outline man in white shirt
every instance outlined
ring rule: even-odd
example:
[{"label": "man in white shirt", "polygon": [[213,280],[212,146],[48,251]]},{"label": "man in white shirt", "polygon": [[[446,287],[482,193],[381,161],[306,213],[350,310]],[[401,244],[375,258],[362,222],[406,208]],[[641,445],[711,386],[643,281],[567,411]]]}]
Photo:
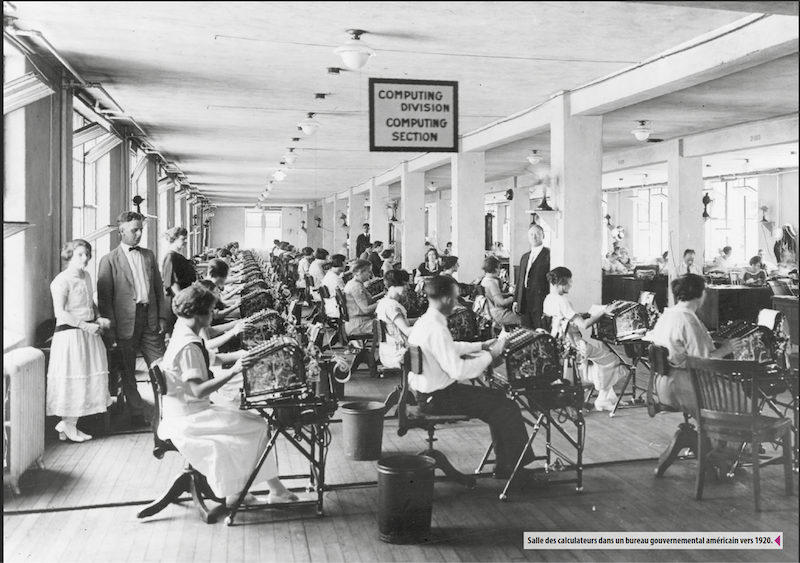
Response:
[{"label": "man in white shirt", "polygon": [[[422,352],[422,374],[409,373],[409,383],[416,396],[422,412],[433,415],[459,414],[475,417],[489,424],[496,457],[494,474],[496,478],[508,478],[527,443],[528,437],[519,407],[500,390],[462,384],[458,382],[477,378],[503,352],[504,340],[470,343],[454,341],[447,326],[447,316],[451,314],[458,300],[458,285],[451,277],[437,275],[426,281],[425,288],[429,301],[429,309],[416,321],[409,338],[409,344],[420,348]],[[534,461],[533,451],[527,447],[522,459],[522,466]]]},{"label": "man in white shirt", "polygon": [[695,264],[696,252],[692,249],[687,248],[684,252],[682,263],[678,265],[677,272],[678,278],[688,274],[703,275],[702,268]]}]

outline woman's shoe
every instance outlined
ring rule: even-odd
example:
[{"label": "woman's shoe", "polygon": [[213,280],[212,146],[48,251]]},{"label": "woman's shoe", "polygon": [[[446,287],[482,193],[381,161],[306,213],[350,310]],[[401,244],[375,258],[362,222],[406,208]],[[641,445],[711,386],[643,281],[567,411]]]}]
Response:
[{"label": "woman's shoe", "polygon": [[77,428],[73,426],[66,424],[63,420],[57,424],[55,428],[59,433],[59,439],[63,441],[69,440],[75,442],[83,442],[84,440],[78,433]]},{"label": "woman's shoe", "polygon": [[275,494],[277,493],[270,492],[267,499],[268,504],[281,504],[285,503],[296,502],[301,499],[296,494],[292,492],[287,490],[285,494],[281,495]]},{"label": "woman's shoe", "polygon": [[77,433],[83,440],[84,441],[88,441],[92,439],[93,438],[92,436],[87,434],[76,428]]},{"label": "woman's shoe", "polygon": [[[241,503],[241,505],[246,506],[260,506],[270,504],[269,501],[262,498],[257,497],[250,493],[247,493]],[[235,505],[240,495],[232,495],[227,497],[226,498],[226,506],[230,508]]]}]

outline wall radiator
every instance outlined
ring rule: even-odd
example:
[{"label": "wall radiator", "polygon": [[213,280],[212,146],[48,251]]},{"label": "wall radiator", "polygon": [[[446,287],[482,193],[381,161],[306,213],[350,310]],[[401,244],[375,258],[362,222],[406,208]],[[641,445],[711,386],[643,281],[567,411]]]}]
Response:
[{"label": "wall radiator", "polygon": [[28,347],[14,350],[4,354],[4,387],[3,392],[4,436],[4,481],[8,482],[15,493],[20,495],[19,477],[34,463],[43,470],[45,399],[45,358],[43,352],[35,348]]}]

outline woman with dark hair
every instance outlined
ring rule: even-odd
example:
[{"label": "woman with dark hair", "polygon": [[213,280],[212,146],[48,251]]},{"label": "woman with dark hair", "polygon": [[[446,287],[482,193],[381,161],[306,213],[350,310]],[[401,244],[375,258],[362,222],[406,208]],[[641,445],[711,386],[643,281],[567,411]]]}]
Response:
[{"label": "woman with dark hair", "polygon": [[355,334],[367,334],[372,332],[372,321],[377,304],[377,298],[383,295],[373,297],[365,287],[365,282],[372,278],[372,264],[368,261],[359,259],[351,262],[351,269],[353,276],[345,285],[343,292],[346,298],[349,320],[345,322],[345,330],[348,335]]},{"label": "woman with dark hair", "polygon": [[687,355],[714,358],[721,358],[733,352],[734,348],[738,346],[741,339],[735,338],[724,341],[720,348],[716,349],[709,333],[697,316],[696,312],[706,298],[704,277],[693,274],[688,274],[672,281],[671,288],[674,297],[675,305],[664,310],[652,331],[647,334],[646,339],[669,350],[668,359],[671,368],[669,374],[657,377],[654,385],[658,403],[691,413],[696,419],[698,414],[697,403],[687,366]]},{"label": "woman with dark hair", "polygon": [[415,283],[419,283],[424,278],[439,274],[441,270],[440,260],[438,252],[435,248],[431,247],[426,252],[426,259],[418,268],[417,275],[415,279]]},{"label": "woman with dark hair", "polygon": [[767,273],[760,256],[756,255],[751,258],[749,262],[749,266],[744,270],[743,280],[745,284],[752,285],[762,285],[766,283]]},{"label": "woman with dark hair", "polygon": [[84,240],[78,239],[65,244],[61,254],[62,260],[67,263],[67,268],[56,276],[50,286],[56,320],[55,332],[52,341],[47,377],[46,414],[50,416],[60,416],[61,420],[56,427],[60,439],[82,442],[93,437],[78,430],[76,425],[79,417],[105,412],[111,401],[108,389],[108,368],[106,350],[101,337],[102,332],[110,326],[110,321],[99,316],[97,307],[93,300],[94,289],[90,275],[85,271],[92,254],[92,246]]},{"label": "woman with dark hair", "polygon": [[186,243],[188,233],[185,228],[176,226],[170,229],[165,233],[165,237],[170,244],[162,266],[162,277],[164,289],[166,296],[165,302],[166,308],[167,333],[171,333],[176,320],[171,305],[173,297],[181,290],[187,287],[196,281],[196,272],[193,263],[182,255],[181,251]]},{"label": "woman with dark hair", "polygon": [[601,347],[583,339],[581,330],[587,330],[601,318],[607,308],[597,312],[593,315],[584,315],[576,313],[567,296],[572,286],[572,272],[566,267],[556,267],[547,274],[547,280],[550,285],[550,292],[543,302],[543,314],[552,317],[552,335],[567,339],[573,347],[577,349],[582,359],[581,368],[586,375],[585,379],[591,382],[598,391],[598,395],[594,405],[597,411],[607,410],[612,412],[618,399],[612,387],[626,372],[617,356]]},{"label": "woman with dark hair", "polygon": [[484,288],[484,292],[487,302],[487,306],[489,317],[503,327],[511,325],[521,325],[521,320],[520,316],[512,311],[511,307],[514,301],[514,295],[503,296],[502,292],[498,272],[501,262],[496,256],[488,256],[484,261],[482,269],[486,273],[481,280],[480,285]]},{"label": "woman with dark hair", "polygon": [[[192,466],[205,476],[212,490],[230,506],[237,501],[267,444],[269,433],[267,422],[259,416],[248,412],[212,405],[208,398],[211,393],[221,388],[244,369],[241,358],[229,369],[219,371],[214,379],[209,378],[210,356],[199,335],[201,329],[209,327],[216,298],[214,294],[199,285],[195,284],[181,291],[173,300],[173,307],[178,319],[161,365],[167,381],[167,391],[162,404],[162,418],[158,431],[160,438],[170,440]],[[253,483],[268,481],[270,492],[266,501],[247,493],[242,501],[247,505],[296,501],[298,497],[286,489],[279,479],[274,455],[270,454]]]},{"label": "woman with dark hair", "polygon": [[298,263],[297,272],[298,270],[298,280],[296,283],[296,287],[301,288],[305,288],[305,276],[309,274],[309,268],[314,258],[314,250],[310,247],[305,247],[301,250],[302,255]]},{"label": "woman with dark hair", "polygon": [[328,258],[329,252],[322,248],[318,248],[315,252],[313,261],[309,267],[309,274],[314,278],[314,287],[319,287],[322,283],[325,273],[324,266]]},{"label": "woman with dark hair", "polygon": [[454,279],[457,281],[457,273],[459,265],[458,261],[458,257],[453,255],[449,255],[441,257],[440,262],[440,275],[447,275]]},{"label": "woman with dark hair", "polygon": [[395,253],[394,249],[389,248],[384,250],[381,254],[381,257],[383,261],[382,266],[382,274],[385,278],[386,273],[394,270],[394,263]]},{"label": "woman with dark hair", "polygon": [[392,270],[385,273],[384,280],[387,294],[377,304],[375,312],[377,319],[383,322],[385,326],[385,335],[386,341],[380,343],[379,352],[381,363],[387,368],[398,368],[402,367],[403,358],[407,347],[407,339],[411,331],[411,324],[408,319],[406,309],[399,301],[407,290],[407,285],[409,281],[409,274],[403,270]]},{"label": "woman with dark hair", "polygon": [[240,305],[240,299],[229,303],[223,300],[228,298],[231,294],[230,291],[228,294],[224,293],[226,281],[228,280],[229,268],[228,264],[224,260],[218,259],[212,259],[208,265],[207,279],[214,282],[219,292],[217,296],[216,310],[214,312],[214,320],[222,319],[237,309]]}]

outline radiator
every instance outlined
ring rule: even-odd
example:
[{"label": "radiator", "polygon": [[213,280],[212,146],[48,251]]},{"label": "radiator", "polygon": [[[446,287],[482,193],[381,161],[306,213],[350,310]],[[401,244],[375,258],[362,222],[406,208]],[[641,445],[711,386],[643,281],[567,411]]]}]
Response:
[{"label": "radiator", "polygon": [[4,396],[3,403],[4,425],[4,481],[6,477],[12,489],[16,494],[20,494],[19,477],[34,463],[43,469],[45,400],[45,360],[43,352],[35,348],[27,347],[10,351],[4,355]]}]

